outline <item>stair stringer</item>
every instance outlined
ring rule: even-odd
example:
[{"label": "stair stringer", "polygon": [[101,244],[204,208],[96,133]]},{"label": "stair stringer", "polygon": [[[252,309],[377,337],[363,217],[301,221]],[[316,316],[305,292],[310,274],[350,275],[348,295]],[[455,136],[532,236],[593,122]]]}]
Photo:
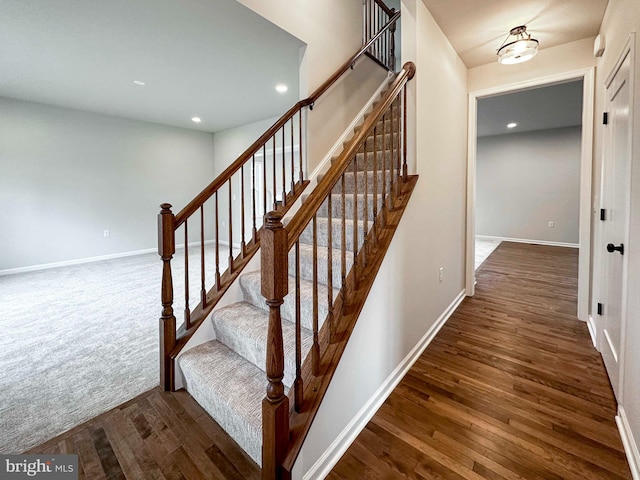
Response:
[{"label": "stair stringer", "polygon": [[[180,367],[179,358],[188,351],[200,345],[216,339],[212,323],[212,317],[217,310],[243,300],[243,294],[241,290],[238,277],[223,296],[197,330],[191,337],[185,346],[175,358],[175,390],[185,388],[184,377]],[[325,173],[330,168],[332,158],[341,152],[345,143],[354,135],[354,131],[361,125],[368,114],[372,111],[374,103],[378,101],[395,74],[390,73],[371,96],[358,114],[345,130],[315,169],[308,176],[311,185],[316,185],[319,177]],[[242,271],[246,272],[260,271],[260,249],[256,253]],[[299,196],[287,212],[287,217],[291,217],[298,211],[302,204],[304,196]],[[266,388],[266,376],[265,378],[265,390]]]}]

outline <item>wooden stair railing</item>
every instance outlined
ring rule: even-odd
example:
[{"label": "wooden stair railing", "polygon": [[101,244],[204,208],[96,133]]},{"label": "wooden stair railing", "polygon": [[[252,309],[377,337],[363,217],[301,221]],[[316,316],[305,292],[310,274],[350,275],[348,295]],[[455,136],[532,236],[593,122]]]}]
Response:
[{"label": "wooden stair railing", "polygon": [[[401,12],[395,12],[371,38],[308,98],[297,102],[257,140],[181,211],[174,215],[170,204],[164,203],[158,216],[158,252],[162,261],[160,336],[160,384],[164,390],[175,391],[175,363],[177,356],[259,248],[263,216],[271,209],[282,214],[286,212],[309,183],[304,177],[304,135],[305,129],[303,109],[312,109],[315,102],[365,54],[371,56],[370,50],[378,45],[389,32],[394,31]],[[172,264],[179,241],[184,245],[180,267],[185,269],[179,292],[184,309],[184,321],[178,329],[173,303],[177,295],[174,287],[175,277]],[[191,307],[192,297],[197,298],[197,306]],[[208,267],[214,267],[213,274],[208,274]],[[229,264],[227,268],[221,267],[221,262]],[[377,60],[385,69],[390,67]],[[193,262],[194,255],[199,262]]]},{"label": "wooden stair railing", "polygon": [[[395,9],[391,9],[381,0],[363,0],[363,44],[367,44],[383,27],[396,13]],[[367,55],[386,68],[391,71],[395,71],[395,37],[396,25],[394,22],[393,26],[377,39],[370,47],[367,51]]]},{"label": "wooden stair railing", "polygon": [[[406,84],[415,75],[415,65],[409,62],[405,65],[380,101],[316,187],[288,223],[283,225],[281,211],[267,212],[262,238],[261,261],[262,293],[269,307],[269,328],[267,340],[266,373],[268,383],[262,407],[263,431],[262,480],[289,479],[292,468],[340,357],[386,249],[378,249],[378,243],[384,239],[390,241],[387,222],[408,200],[405,185],[414,184],[416,177],[408,177],[406,158]],[[301,358],[300,273],[300,237],[309,227],[313,233],[313,345],[306,359]],[[296,307],[296,377],[292,387],[293,409],[289,405],[289,400],[283,382],[285,360],[284,356],[282,322],[280,309],[286,295],[293,295]],[[318,252],[322,248],[327,248],[326,273],[329,312],[322,329],[318,332],[318,271],[321,258]],[[324,204],[328,213],[327,247],[318,245],[317,230],[318,212]],[[351,245],[347,240],[346,196],[352,196],[351,211]],[[359,198],[372,202],[372,219],[369,225],[369,203],[362,205],[363,214],[360,220],[358,204]],[[339,281],[334,280],[334,257],[337,253],[336,268],[340,268]],[[332,201],[340,202],[337,215],[334,222]],[[347,175],[354,191],[346,193]],[[359,168],[358,151],[364,159],[364,166]],[[342,230],[334,237],[331,225]],[[295,291],[289,292],[289,285],[295,285]],[[295,282],[290,282],[289,276],[295,277]],[[288,265],[293,257],[294,266]],[[372,167],[368,162],[372,156]]]}]

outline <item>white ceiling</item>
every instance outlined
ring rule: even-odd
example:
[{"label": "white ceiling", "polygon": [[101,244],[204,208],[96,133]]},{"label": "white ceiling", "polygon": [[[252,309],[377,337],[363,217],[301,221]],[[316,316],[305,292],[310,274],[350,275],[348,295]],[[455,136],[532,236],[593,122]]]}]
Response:
[{"label": "white ceiling", "polygon": [[[481,137],[495,135],[519,133],[528,131],[559,128],[582,125],[582,96],[583,80],[572,82],[552,85],[486,98],[479,98],[477,108],[477,136]],[[515,128],[509,129],[506,125],[511,122],[518,123]]]},{"label": "white ceiling", "polygon": [[[211,132],[282,114],[298,100],[299,49],[305,44],[233,0],[3,0],[0,21],[0,96],[49,104]],[[290,87],[286,94],[277,93],[274,86],[284,82]],[[191,121],[192,116],[202,117],[202,123],[198,126]],[[134,79],[146,82],[145,86],[133,85]]]},{"label": "white ceiling", "polygon": [[546,48],[597,35],[607,4],[608,0],[422,0],[467,67],[471,68],[497,61],[496,52],[512,27],[526,25],[533,38],[539,40],[541,50]]}]

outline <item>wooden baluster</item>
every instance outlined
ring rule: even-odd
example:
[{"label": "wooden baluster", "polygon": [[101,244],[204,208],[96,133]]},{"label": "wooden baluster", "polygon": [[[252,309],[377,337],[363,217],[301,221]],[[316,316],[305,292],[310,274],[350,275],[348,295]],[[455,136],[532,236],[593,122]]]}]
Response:
[{"label": "wooden baluster", "polygon": [[291,126],[290,138],[291,136],[291,194],[294,195],[295,193],[295,181],[296,183],[294,172],[295,174],[295,161],[294,154],[295,150],[294,139],[294,123],[293,116],[290,122]]},{"label": "wooden baluster", "polygon": [[296,357],[296,374],[294,384],[294,391],[295,411],[299,413],[302,409],[303,399],[303,382],[301,374],[302,354],[301,345],[302,341],[301,336],[301,321],[300,274],[300,243],[298,240],[295,245],[295,257],[296,261],[295,274],[295,321],[296,349],[295,353]]},{"label": "wooden baluster", "polygon": [[402,94],[403,98],[403,111],[402,109],[403,117],[403,127],[402,131],[403,147],[403,181],[406,182],[408,178],[407,159],[407,97],[407,88],[405,83]]},{"label": "wooden baluster", "polygon": [[329,194],[326,201],[328,202],[328,212],[327,235],[328,239],[327,264],[327,286],[328,316],[327,320],[329,324],[330,340],[332,343],[335,339],[335,325],[333,311],[333,241],[332,208],[332,196]]},{"label": "wooden baluster", "polygon": [[176,320],[173,309],[173,287],[171,265],[171,260],[175,252],[175,217],[171,211],[171,205],[166,203],[161,205],[161,211],[158,217],[158,251],[163,263],[161,290],[162,313],[159,321],[160,325],[160,384],[165,391],[175,391],[175,373],[171,353],[176,344]]},{"label": "wooden baluster", "polygon": [[273,183],[272,187],[273,201],[272,210],[278,210],[277,199],[277,179],[276,168],[277,170],[276,163],[276,134],[272,138],[272,146],[273,162],[272,160],[273,168],[272,174],[273,176]]},{"label": "wooden baluster", "polygon": [[241,168],[241,178],[240,182],[241,198],[241,240],[240,244],[241,250],[241,258],[244,258],[245,254],[245,249],[246,245],[245,240],[245,194],[244,171],[244,163]]},{"label": "wooden baluster", "polygon": [[282,223],[282,216],[280,212],[273,211],[265,215],[264,226],[261,236],[261,291],[269,308],[269,327],[267,340],[266,369],[268,384],[262,406],[263,436],[262,459],[262,479],[269,480],[280,478],[280,469],[289,446],[289,403],[282,380],[284,376],[284,354],[281,313],[280,308],[288,291],[288,274],[287,233]]},{"label": "wooden baluster", "polygon": [[264,218],[268,210],[267,203],[267,175],[266,170],[267,166],[266,151],[266,142],[263,146],[263,210],[262,214]]},{"label": "wooden baluster", "polygon": [[303,124],[302,108],[299,111],[299,144],[298,148],[299,152],[299,181],[301,185],[304,180],[303,167],[303,129],[302,122]]},{"label": "wooden baluster", "polygon": [[[395,60],[395,36],[397,21],[390,27],[390,57],[391,63],[390,63],[392,71],[395,71],[396,67]],[[392,9],[392,17],[396,13],[395,9]]]},{"label": "wooden baluster", "polygon": [[318,312],[319,308],[318,295],[318,273],[317,236],[317,215],[314,215],[312,223],[312,228],[313,240],[312,244],[313,250],[313,270],[312,274],[313,302],[313,310],[312,325],[313,335],[312,358],[313,375],[317,377],[320,373],[320,356],[318,332],[319,327]]},{"label": "wooden baluster", "polygon": [[[369,141],[370,135],[365,138],[364,149],[365,162],[363,169],[364,184],[363,193],[363,241],[362,256],[365,267],[368,261],[368,202],[369,200],[368,195],[369,191],[368,186],[368,152],[367,145]],[[373,143],[373,147],[372,152],[375,151],[377,139],[374,132]],[[357,182],[357,175],[356,177],[356,184]],[[355,161],[357,162],[357,157]]]},{"label": "wooden baluster", "polygon": [[[373,236],[374,242],[377,242],[378,229],[377,222],[377,199],[379,186],[378,183],[378,153],[377,140],[373,143],[375,143],[376,147],[373,152],[373,203],[372,207],[373,225]],[[382,155],[384,155],[385,140],[384,131],[384,115],[382,118],[383,123],[382,144]],[[377,125],[374,128],[374,138],[377,138],[377,132],[378,128]],[[366,215],[368,217],[368,207]]]},{"label": "wooden baluster", "polygon": [[[384,214],[386,219],[387,199],[386,191],[387,165],[387,155],[385,150],[383,160],[382,183],[382,189],[381,210],[385,211]],[[391,121],[390,146],[389,144],[391,150],[389,155],[392,156],[393,128],[393,116],[391,113]],[[386,130],[386,125],[384,126],[385,130]]]},{"label": "wooden baluster", "polygon": [[221,289],[220,288],[220,275],[219,262],[220,258],[219,245],[219,211],[218,194],[218,190],[215,193],[215,249],[215,281],[217,290]]},{"label": "wooden baluster", "polygon": [[[342,190],[341,197],[342,232],[341,245],[341,294],[342,314],[344,311],[346,300],[346,253],[347,249],[346,230],[346,218],[345,185],[345,174],[343,173],[341,177],[341,186]],[[358,227],[355,223],[352,226],[352,232]]]},{"label": "wooden baluster", "polygon": [[355,282],[354,286],[357,290],[358,287],[357,272],[358,248],[359,248],[358,237],[359,228],[358,223],[358,199],[357,176],[358,169],[357,166],[357,157],[354,157],[353,162],[354,183],[353,204],[354,235],[353,244],[353,260],[354,282]]},{"label": "wooden baluster", "polygon": [[189,256],[188,225],[188,218],[184,223],[185,266],[185,280],[184,284],[185,290],[185,304],[184,317],[185,327],[188,331],[191,327],[190,309],[189,300]]},{"label": "wooden baluster", "polygon": [[285,135],[285,128],[283,125],[282,130],[282,207],[286,206],[286,168]]},{"label": "wooden baluster", "polygon": [[256,197],[257,193],[256,184],[255,161],[255,153],[252,157],[252,239],[255,246],[257,239],[257,233],[256,218],[257,214],[256,207]]},{"label": "wooden baluster", "polygon": [[[391,209],[390,205],[393,205],[393,197],[392,197],[394,181],[395,181],[394,174],[394,165],[396,161],[396,139],[397,135],[395,122],[395,118],[394,105],[395,101],[390,105],[391,111],[391,142],[392,146],[391,153],[390,169],[389,188],[389,193],[388,197],[389,205],[387,205],[387,209]],[[385,183],[385,190],[387,187]]]},{"label": "wooden baluster", "polygon": [[230,178],[228,182],[229,187],[228,190],[228,253],[229,251],[228,260],[228,269],[229,273],[233,273],[234,268],[233,265],[233,230],[232,226],[233,224],[232,203],[232,178]]},{"label": "wooden baluster", "polygon": [[201,253],[200,258],[201,267],[200,271],[201,277],[201,286],[200,293],[202,308],[206,307],[207,301],[206,295],[205,274],[205,258],[204,219],[204,207],[205,206],[201,205],[200,210],[200,249]]}]

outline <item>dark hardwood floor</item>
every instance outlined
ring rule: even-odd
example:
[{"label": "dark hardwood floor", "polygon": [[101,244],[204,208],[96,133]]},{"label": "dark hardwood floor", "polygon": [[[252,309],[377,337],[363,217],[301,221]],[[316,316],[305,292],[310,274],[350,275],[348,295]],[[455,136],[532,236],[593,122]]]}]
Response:
[{"label": "dark hardwood floor", "polygon": [[[576,300],[577,250],[503,243],[478,272],[477,296],[465,300],[330,474],[333,479],[447,479],[631,479],[614,419],[616,405],[599,355],[592,347],[586,325],[575,318]],[[167,393],[154,389],[26,453],[78,453],[81,479],[260,479],[259,468],[186,392]]]},{"label": "dark hardwood floor", "polygon": [[260,469],[195,401],[185,390],[173,393],[163,392],[158,388],[140,396],[25,453],[71,453],[79,455],[79,479],[122,480],[139,480],[156,479],[179,480],[211,479],[230,480],[260,480]]},{"label": "dark hardwood floor", "polygon": [[586,325],[576,318],[577,249],[503,243],[478,271],[476,296],[464,301],[329,475],[328,479],[541,479],[632,479],[615,423],[616,405],[600,356],[592,346]]}]

